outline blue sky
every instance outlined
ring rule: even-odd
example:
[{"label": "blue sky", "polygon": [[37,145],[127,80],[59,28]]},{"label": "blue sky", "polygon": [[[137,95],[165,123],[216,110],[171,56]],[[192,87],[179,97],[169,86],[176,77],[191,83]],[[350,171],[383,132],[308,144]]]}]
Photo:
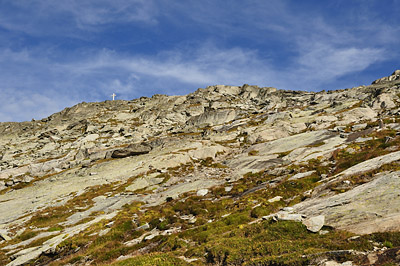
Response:
[{"label": "blue sky", "polygon": [[288,89],[316,91],[324,89],[338,89],[370,84],[373,80],[390,74],[400,67],[400,0],[346,0],[249,0],[245,1],[229,0],[106,0],[0,0],[0,121],[22,121],[42,118],[80,102],[103,101],[111,98],[112,93],[117,93],[117,99],[129,100],[158,93],[171,95],[186,94],[209,85],[221,84],[234,85],[250,84]]}]

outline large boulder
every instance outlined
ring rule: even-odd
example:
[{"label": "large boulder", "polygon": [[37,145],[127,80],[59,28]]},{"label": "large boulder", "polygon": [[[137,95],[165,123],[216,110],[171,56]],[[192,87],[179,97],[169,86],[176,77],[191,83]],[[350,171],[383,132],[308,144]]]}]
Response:
[{"label": "large boulder", "polygon": [[303,221],[302,223],[306,226],[308,230],[315,233],[319,231],[324,226],[325,220],[325,216],[323,215],[319,215],[317,216],[311,217],[304,220]]},{"label": "large boulder", "polygon": [[124,158],[126,157],[139,155],[148,153],[152,150],[151,146],[146,143],[138,143],[136,144],[132,144],[122,149],[114,150],[111,155],[112,158]]},{"label": "large boulder", "polygon": [[339,115],[341,118],[340,120],[336,122],[336,125],[347,125],[351,123],[358,123],[361,121],[372,121],[376,120],[377,114],[374,110],[368,107],[364,108],[362,107],[358,107],[342,113]]},{"label": "large boulder", "polygon": [[372,109],[376,110],[379,109],[391,109],[396,107],[396,103],[393,100],[393,95],[392,95],[389,93],[384,93],[376,97],[375,101],[372,104]]}]

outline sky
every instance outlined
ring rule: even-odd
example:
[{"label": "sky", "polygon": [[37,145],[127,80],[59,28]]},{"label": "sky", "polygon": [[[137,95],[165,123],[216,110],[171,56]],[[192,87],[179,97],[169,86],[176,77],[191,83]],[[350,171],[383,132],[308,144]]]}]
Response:
[{"label": "sky", "polygon": [[400,68],[400,0],[301,0],[173,0],[0,0],[0,122],[40,119],[78,103],[111,100],[111,94],[116,93],[116,99],[129,100],[154,94],[183,95],[207,86],[219,84],[240,86],[246,84],[283,89],[315,91],[341,89],[370,84],[374,80],[387,75]]}]

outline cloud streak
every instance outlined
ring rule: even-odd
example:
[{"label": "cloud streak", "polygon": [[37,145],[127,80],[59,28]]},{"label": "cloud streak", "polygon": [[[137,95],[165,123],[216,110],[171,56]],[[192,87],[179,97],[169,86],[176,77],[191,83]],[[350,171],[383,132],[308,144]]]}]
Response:
[{"label": "cloud streak", "polygon": [[68,0],[62,1],[40,0],[6,0],[0,3],[4,8],[0,8],[0,27],[12,31],[22,32],[34,36],[68,36],[74,38],[87,38],[86,34],[89,32],[98,32],[103,30],[113,24],[120,24],[135,23],[152,25],[157,23],[158,9],[152,0],[116,0],[112,1],[102,0],[93,1],[89,0]]}]

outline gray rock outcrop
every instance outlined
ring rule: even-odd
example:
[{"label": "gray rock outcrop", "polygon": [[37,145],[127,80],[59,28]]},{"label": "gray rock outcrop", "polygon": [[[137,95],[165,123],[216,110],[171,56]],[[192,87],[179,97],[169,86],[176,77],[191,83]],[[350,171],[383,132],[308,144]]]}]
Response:
[{"label": "gray rock outcrop", "polygon": [[114,150],[111,155],[112,158],[124,158],[126,157],[140,155],[149,153],[151,150],[152,149],[150,145],[143,143],[139,143],[141,144],[132,144],[128,146],[125,148]]}]

